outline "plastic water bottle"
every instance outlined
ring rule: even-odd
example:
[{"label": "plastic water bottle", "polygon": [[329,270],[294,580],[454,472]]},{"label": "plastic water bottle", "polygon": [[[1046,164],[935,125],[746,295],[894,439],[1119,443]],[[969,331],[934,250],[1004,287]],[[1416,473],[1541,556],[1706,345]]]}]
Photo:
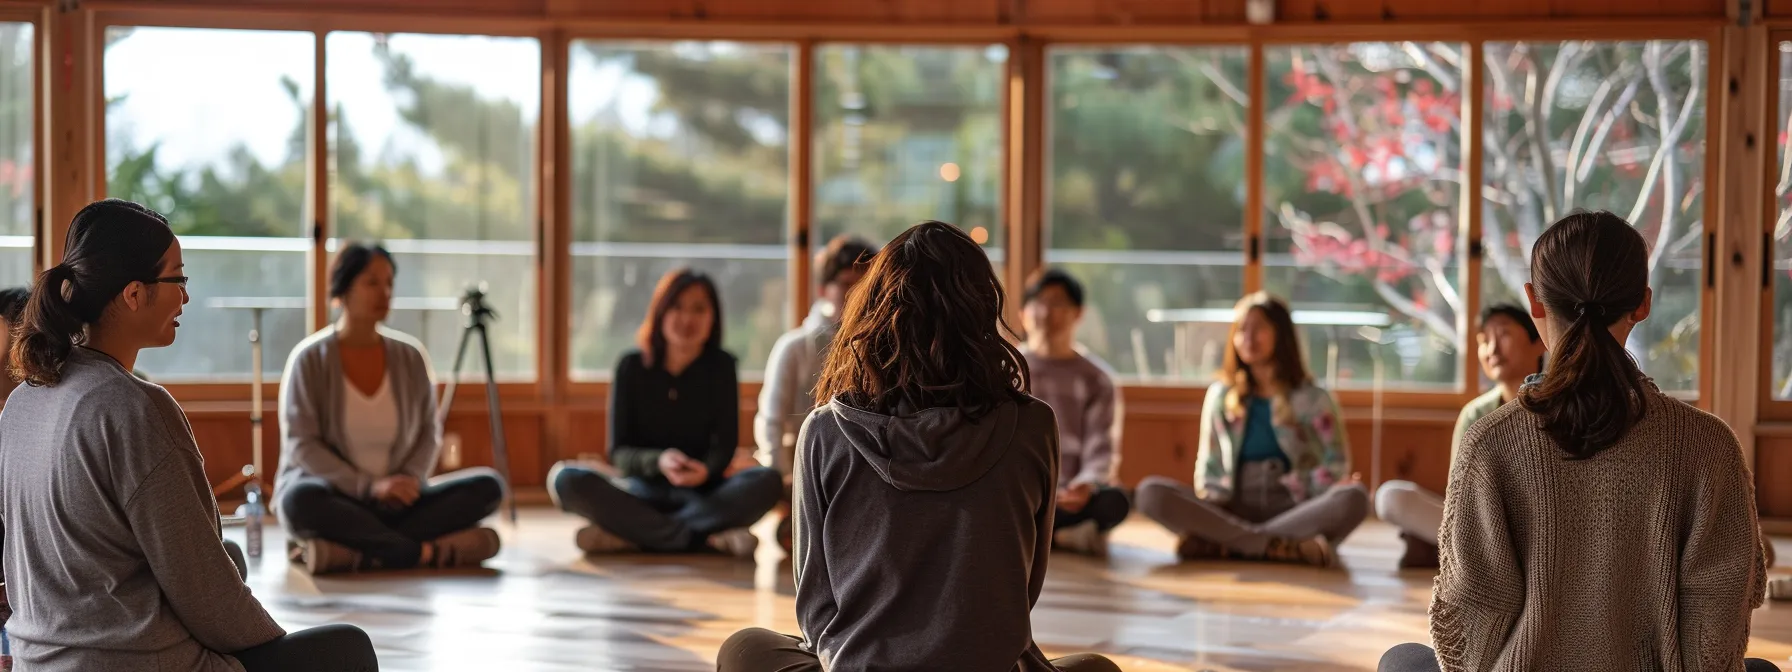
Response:
[{"label": "plastic water bottle", "polygon": [[246,501],[243,509],[246,525],[246,542],[245,553],[248,558],[260,558],[262,554],[263,541],[262,541],[264,509],[260,485],[256,482],[251,482],[245,487]]}]

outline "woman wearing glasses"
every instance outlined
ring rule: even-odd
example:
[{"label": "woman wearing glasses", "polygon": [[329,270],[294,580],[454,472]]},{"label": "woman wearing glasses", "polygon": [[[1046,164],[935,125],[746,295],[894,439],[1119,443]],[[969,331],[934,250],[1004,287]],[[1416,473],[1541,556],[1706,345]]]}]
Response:
[{"label": "woman wearing glasses", "polygon": [[496,511],[503,494],[503,483],[490,468],[471,469],[430,479],[438,458],[441,437],[431,364],[421,344],[411,337],[381,325],[390,312],[396,269],[390,254],[380,246],[349,243],[338,254],[331,268],[329,294],[342,313],[337,321],[298,344],[288,360],[281,384],[282,467],[276,482],[276,511],[293,540],[291,556],[314,574],[365,570],[477,566],[499,552],[499,535],[478,523]]},{"label": "woman wearing glasses", "polygon": [[12,374],[23,382],[0,414],[0,575],[13,613],[5,623],[20,668],[42,672],[113,670],[283,671],[299,669],[377,670],[368,636],[352,626],[329,626],[286,635],[245,587],[222,542],[217,509],[184,413],[165,389],[130,375],[140,350],[172,345],[186,299],[180,246],[163,216],[134,203],[109,199],[89,205],[73,218],[62,263],[41,274],[25,310],[12,351]]}]

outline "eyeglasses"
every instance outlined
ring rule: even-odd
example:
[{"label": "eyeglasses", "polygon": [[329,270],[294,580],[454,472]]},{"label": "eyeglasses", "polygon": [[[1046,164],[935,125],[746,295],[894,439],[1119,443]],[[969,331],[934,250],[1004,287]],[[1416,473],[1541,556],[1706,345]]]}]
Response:
[{"label": "eyeglasses", "polygon": [[146,284],[160,284],[164,283],[177,285],[183,289],[186,289],[190,278],[187,276],[169,276],[142,281]]}]

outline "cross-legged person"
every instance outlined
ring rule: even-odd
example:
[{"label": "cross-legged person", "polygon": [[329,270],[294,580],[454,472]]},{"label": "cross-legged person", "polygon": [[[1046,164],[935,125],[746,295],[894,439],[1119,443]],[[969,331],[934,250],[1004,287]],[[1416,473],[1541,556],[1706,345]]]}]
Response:
[{"label": "cross-legged person", "polygon": [[661,278],[637,337],[639,348],[620,359],[611,383],[609,420],[609,466],[564,462],[555,465],[547,477],[551,496],[561,509],[582,516],[592,523],[576,533],[575,544],[586,553],[638,551],[661,552],[723,552],[750,558],[758,541],[747,528],[762,518],[781,498],[783,478],[774,468],[741,465],[734,460],[739,432],[739,398],[735,358],[722,348],[722,316],[716,287],[707,274],[680,268]]},{"label": "cross-legged person", "polygon": [[[1542,371],[1546,350],[1536,326],[1525,309],[1509,304],[1494,305],[1483,312],[1477,337],[1479,361],[1484,375],[1496,383],[1492,389],[1468,403],[1461,411],[1455,425],[1450,453],[1453,460],[1467,429],[1480,419],[1516,397],[1525,378]],[[1435,568],[1438,562],[1437,533],[1443,514],[1443,497],[1409,481],[1393,479],[1376,490],[1375,507],[1378,517],[1398,528],[1405,547],[1399,566],[1409,568]]]},{"label": "cross-legged person", "polygon": [[1766,565],[1751,476],[1735,434],[1720,420],[1662,392],[1641,372],[1624,345],[1634,328],[1652,313],[1648,244],[1632,226],[1611,212],[1572,213],[1546,230],[1533,245],[1526,295],[1551,356],[1549,369],[1525,383],[1514,403],[1505,404],[1468,428],[1452,465],[1439,541],[1441,564],[1429,613],[1434,652],[1419,644],[1398,646],[1382,660],[1382,670],[1773,670],[1767,661],[1745,661],[1753,609],[1762,603]]},{"label": "cross-legged person", "polygon": [[493,470],[478,467],[431,479],[440,452],[441,432],[429,355],[414,338],[381,325],[390,311],[396,267],[389,253],[379,246],[351,243],[339,252],[330,270],[330,296],[342,313],[336,322],[299,343],[288,360],[281,383],[282,466],[276,485],[276,511],[290,535],[292,558],[313,574],[352,571],[478,566],[499,552],[499,535],[479,523],[498,509],[504,486]]},{"label": "cross-legged person", "polygon": [[1003,337],[1002,289],[984,253],[968,235],[948,224],[927,221],[898,236],[880,253],[851,299],[821,375],[816,398],[829,400],[806,421],[797,447],[796,600],[801,639],[762,629],[742,630],[718,651],[719,672],[855,670],[924,670],[1115,671],[1113,664],[1095,655],[1049,662],[1033,640],[1030,614],[1043,585],[1050,556],[1059,452],[1052,408],[1029,395],[1026,359]]},{"label": "cross-legged person", "polygon": [[73,217],[62,262],[42,273],[19,322],[10,372],[23,382],[0,412],[0,578],[7,596],[0,620],[10,636],[18,669],[36,672],[88,672],[98,670],[174,670],[204,672],[373,671],[379,667],[367,634],[351,626],[329,626],[288,634],[273,620],[243,582],[221,539],[220,519],[186,415],[167,391],[130,374],[141,350],[172,345],[187,296],[181,247],[163,216],[134,203],[109,199],[86,206]]},{"label": "cross-legged person", "polygon": [[1035,273],[1025,288],[1022,315],[1027,338],[1022,349],[1032,374],[1033,394],[1052,407],[1058,425],[1061,454],[1055,522],[1054,543],[1057,548],[1100,556],[1106,554],[1108,533],[1126,519],[1132,507],[1125,493],[1110,484],[1116,461],[1118,393],[1111,368],[1096,356],[1080,351],[1075,342],[1075,331],[1083,316],[1084,288],[1074,277],[1061,269],[1043,269]]},{"label": "cross-legged person", "polygon": [[868,242],[855,236],[842,235],[832,240],[815,258],[814,266],[819,292],[818,298],[801,326],[782,335],[774,344],[765,367],[764,381],[758,400],[754,428],[759,461],[778,469],[784,480],[784,495],[779,507],[784,513],[778,529],[778,542],[787,552],[791,550],[789,505],[794,464],[794,445],[803,420],[815,406],[812,394],[826,349],[836,332],[847,293],[859,281],[877,250]]},{"label": "cross-legged person", "polygon": [[0,289],[0,407],[3,407],[8,396],[20,384],[11,375],[10,353],[12,344],[12,329],[19,324],[29,297],[29,290],[23,287]]},{"label": "cross-legged person", "polygon": [[1259,292],[1238,302],[1219,381],[1210,386],[1203,401],[1194,489],[1162,476],[1147,477],[1135,493],[1140,511],[1181,537],[1177,553],[1184,559],[1218,558],[1259,559],[1325,566],[1337,565],[1335,547],[1368,516],[1369,493],[1350,470],[1347,437],[1337,405],[1330,393],[1316,385],[1308,372],[1290,310],[1281,300]]}]

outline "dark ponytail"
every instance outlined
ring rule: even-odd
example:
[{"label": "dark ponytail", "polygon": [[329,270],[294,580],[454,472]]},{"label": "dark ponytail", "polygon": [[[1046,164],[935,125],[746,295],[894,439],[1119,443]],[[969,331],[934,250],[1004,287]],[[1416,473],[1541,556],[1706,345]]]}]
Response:
[{"label": "dark ponytail", "polygon": [[1550,368],[1540,384],[1526,388],[1519,398],[1524,407],[1541,417],[1541,427],[1571,459],[1589,459],[1615,443],[1644,416],[1651,386],[1621,342],[1612,335],[1608,327],[1639,309],[1648,298],[1648,251],[1644,239],[1628,222],[1610,212],[1572,213],[1550,227],[1536,242],[1531,257],[1532,288],[1536,299],[1545,305],[1558,339],[1551,346]]},{"label": "dark ponytail", "polygon": [[51,386],[60,381],[61,370],[72,348],[85,340],[85,327],[98,321],[113,300],[132,282],[155,280],[163,256],[175,240],[165,217],[143,206],[113,198],[89,204],[75,215],[69,230],[62,263],[41,273],[24,311],[11,354],[12,377],[30,386]]}]

